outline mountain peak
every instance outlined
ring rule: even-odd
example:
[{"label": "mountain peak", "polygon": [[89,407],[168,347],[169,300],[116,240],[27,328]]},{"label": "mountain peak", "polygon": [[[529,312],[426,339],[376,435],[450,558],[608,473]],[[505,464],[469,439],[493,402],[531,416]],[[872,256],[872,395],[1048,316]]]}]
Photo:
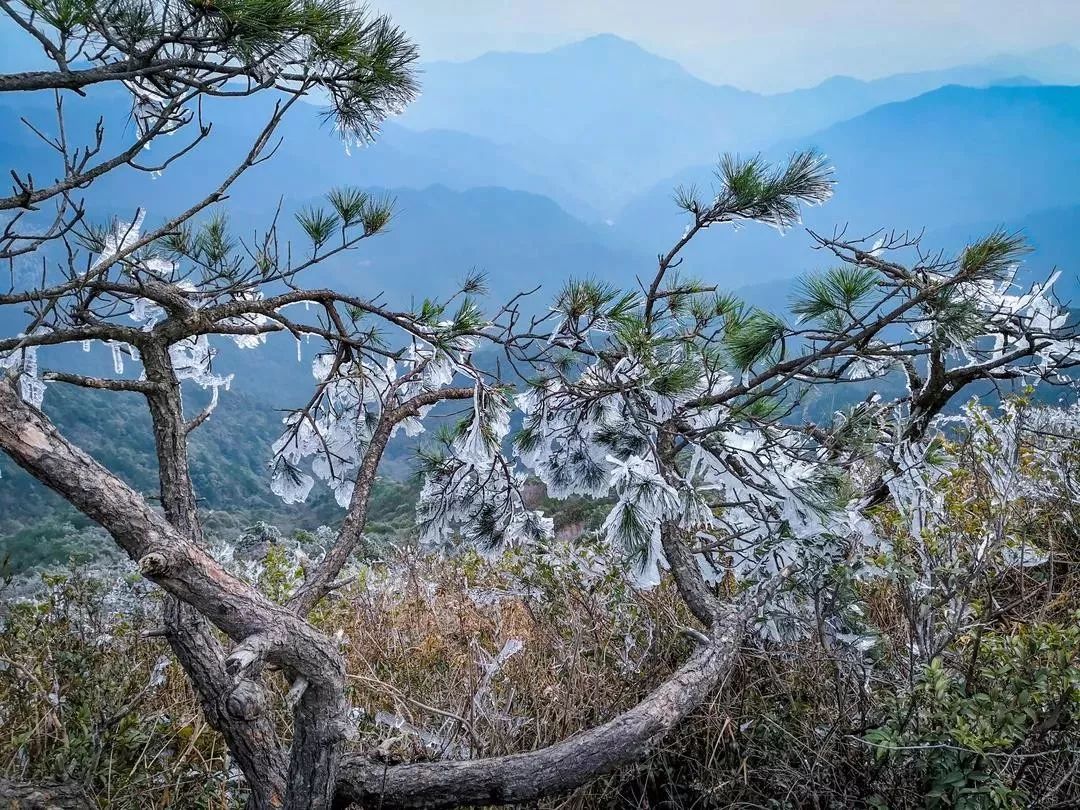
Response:
[{"label": "mountain peak", "polygon": [[636,43],[612,33],[598,33],[554,49],[555,52],[562,52],[578,50],[617,52],[655,58],[661,58],[647,51]]},{"label": "mountain peak", "polygon": [[[629,71],[630,75],[641,70],[654,78],[660,76],[687,79],[692,77],[682,65],[675,61],[649,51],[637,43],[612,33],[600,33],[556,48],[539,55],[550,62],[581,66],[594,70],[598,69],[614,73]],[[628,80],[624,74],[623,81]]]}]

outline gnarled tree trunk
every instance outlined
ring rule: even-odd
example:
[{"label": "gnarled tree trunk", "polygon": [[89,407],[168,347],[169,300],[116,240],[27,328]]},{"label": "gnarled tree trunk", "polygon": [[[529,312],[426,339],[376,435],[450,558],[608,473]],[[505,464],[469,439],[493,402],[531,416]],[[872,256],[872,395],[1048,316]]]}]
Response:
[{"label": "gnarled tree trunk", "polygon": [[[107,529],[148,578],[166,590],[166,636],[200,694],[209,720],[222,734],[251,786],[251,806],[317,809],[354,805],[388,808],[445,807],[526,802],[572,790],[598,776],[635,763],[715,689],[734,666],[745,625],[767,596],[765,589],[718,613],[690,660],[637,705],[604,724],[537,751],[482,760],[387,765],[344,752],[347,712],[343,663],[334,643],[293,611],[275,604],[230,574],[203,550],[188,470],[179,391],[166,359],[147,357],[147,370],[156,391],[148,393],[162,467],[162,496],[166,518],[154,511],[134,491],[63,437],[42,413],[23,402],[10,381],[0,380],[0,447],[19,465]],[[264,663],[272,663],[292,680],[295,707],[292,751],[287,755],[274,732],[258,680]],[[227,655],[210,627],[211,623],[236,643]]]}]

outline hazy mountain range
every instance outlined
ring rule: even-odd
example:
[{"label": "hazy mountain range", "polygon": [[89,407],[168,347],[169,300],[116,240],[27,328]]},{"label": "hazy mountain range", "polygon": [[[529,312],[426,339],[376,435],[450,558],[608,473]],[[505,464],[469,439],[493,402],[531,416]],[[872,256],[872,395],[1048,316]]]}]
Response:
[{"label": "hazy mountain range", "polygon": [[839,76],[812,88],[766,96],[697,79],[675,62],[646,52],[633,43],[605,34],[544,53],[492,53],[464,63],[435,63],[425,67],[423,95],[405,114],[400,123],[415,129],[451,129],[483,137],[510,149],[523,162],[574,189],[606,216],[628,194],[643,191],[656,179],[725,151],[759,151],[784,138],[807,134],[889,102],[907,99],[948,84],[983,87],[995,84],[1036,84],[1070,74],[1080,82],[1080,52],[1066,47],[1049,54],[1042,52],[947,70],[900,75],[868,82]]},{"label": "hazy mountain range", "polygon": [[[1080,221],[1075,218],[1080,176],[1080,87],[997,87],[981,89],[947,86],[907,101],[885,105],[811,135],[787,140],[764,151],[778,161],[795,149],[812,146],[827,154],[835,168],[837,184],[834,198],[828,204],[805,212],[805,225],[825,235],[846,227],[848,236],[865,236],[880,230],[925,232],[924,247],[955,249],[997,226],[1018,230],[1033,213],[1064,220],[1054,227],[1065,236],[1029,260],[1031,265],[1045,260],[1074,268],[1062,282],[1074,281],[1080,268]],[[750,228],[711,236],[691,245],[686,265],[732,286],[772,278],[790,277],[820,264],[825,259],[811,251],[808,235],[797,229],[781,239],[766,229]],[[616,218],[616,228],[626,240],[653,244],[678,232],[681,223],[669,200],[670,188],[697,183],[708,192],[712,167],[700,164],[669,177],[627,205]]]}]

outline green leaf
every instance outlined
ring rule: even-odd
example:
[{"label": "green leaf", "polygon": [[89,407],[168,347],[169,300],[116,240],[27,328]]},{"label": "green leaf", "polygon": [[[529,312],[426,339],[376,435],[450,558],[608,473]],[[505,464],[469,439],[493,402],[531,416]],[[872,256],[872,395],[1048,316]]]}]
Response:
[{"label": "green leaf", "polygon": [[390,222],[394,214],[395,199],[387,194],[377,199],[369,198],[360,218],[366,234],[371,235],[381,232]]},{"label": "green leaf", "polygon": [[1002,230],[997,230],[981,240],[966,247],[959,260],[960,271],[962,275],[999,279],[1004,278],[1011,267],[1019,262],[1031,250],[1022,234],[1018,233],[1009,234]]},{"label": "green leaf", "polygon": [[765,359],[778,347],[786,331],[786,327],[780,319],[774,315],[760,310],[751,311],[727,323],[724,338],[724,345],[734,365],[741,370],[746,370]]},{"label": "green leaf", "polygon": [[688,359],[677,363],[664,364],[652,381],[652,387],[655,392],[664,396],[673,396],[691,391],[696,386],[700,383],[702,376],[702,371],[696,362]]},{"label": "green leaf", "polygon": [[737,218],[758,220],[785,230],[799,220],[799,204],[821,204],[831,197],[833,184],[832,171],[824,157],[812,150],[794,153],[785,165],[773,168],[759,156],[743,159],[729,155],[722,157],[716,173],[723,186],[712,207],[704,217],[706,224]]},{"label": "green leaf", "polygon": [[877,271],[868,267],[845,265],[818,275],[808,276],[799,280],[792,311],[806,320],[818,319],[831,314],[846,316],[854,315],[857,307],[876,290],[879,279]]},{"label": "green leaf", "polygon": [[334,188],[327,194],[327,198],[343,225],[348,227],[361,221],[370,203],[369,195],[362,190],[350,187]]},{"label": "green leaf", "polygon": [[306,207],[296,214],[297,221],[312,242],[314,248],[317,252],[332,236],[337,228],[340,221],[337,215],[321,208]]},{"label": "green leaf", "polygon": [[228,232],[228,216],[222,211],[216,211],[200,230],[194,241],[194,253],[211,265],[216,265],[225,261],[235,248],[236,244]]}]

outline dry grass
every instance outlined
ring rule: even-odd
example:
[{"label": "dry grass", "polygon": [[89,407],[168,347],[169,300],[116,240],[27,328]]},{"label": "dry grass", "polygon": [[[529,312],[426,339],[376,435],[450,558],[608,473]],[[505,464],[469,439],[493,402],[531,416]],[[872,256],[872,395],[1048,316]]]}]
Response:
[{"label": "dry grass", "polygon": [[[471,553],[449,560],[399,550],[386,562],[362,567],[358,580],[320,608],[314,619],[327,632],[341,634],[358,731],[355,747],[391,760],[494,755],[542,747],[600,722],[636,702],[687,656],[688,644],[679,631],[692,621],[668,584],[641,593],[586,545],[547,555],[512,554],[494,563]],[[918,675],[905,654],[910,640],[905,604],[895,581],[882,580],[861,589],[869,623],[883,632],[875,666],[863,669],[817,635],[791,645],[749,643],[731,680],[641,764],[545,804],[552,808],[923,807],[933,765],[919,756],[878,757],[863,736],[907,711],[897,697],[913,693]],[[77,573],[50,579],[43,602],[9,606],[0,643],[0,774],[19,780],[72,779],[82,781],[104,807],[237,808],[243,795],[218,736],[207,726],[183,674],[170,658],[161,686],[149,686],[156,665],[168,652],[161,640],[143,640],[139,633],[155,623],[156,598],[137,583],[121,582],[108,589]],[[979,584],[992,589],[993,604],[1009,608],[993,614],[987,630],[1005,641],[1077,611],[1075,534],[1051,510],[1027,515],[1024,530],[1052,540],[1056,557],[1050,573],[1000,574]],[[961,680],[973,653],[992,680],[996,664],[960,637],[945,654],[946,666]],[[296,575],[278,548],[257,575],[281,595]],[[1047,767],[1047,782],[1062,781],[1058,796],[1080,796],[1074,778]],[[1080,738],[1075,715],[1055,732],[1054,746]],[[1011,780],[1039,778],[1003,760],[1001,770]],[[969,496],[957,518],[979,531]],[[919,721],[926,726],[953,719],[933,717],[931,705]],[[968,807],[1025,805],[1008,797],[996,805],[972,801]],[[1065,646],[1047,654],[1073,656],[1080,647]]]}]

